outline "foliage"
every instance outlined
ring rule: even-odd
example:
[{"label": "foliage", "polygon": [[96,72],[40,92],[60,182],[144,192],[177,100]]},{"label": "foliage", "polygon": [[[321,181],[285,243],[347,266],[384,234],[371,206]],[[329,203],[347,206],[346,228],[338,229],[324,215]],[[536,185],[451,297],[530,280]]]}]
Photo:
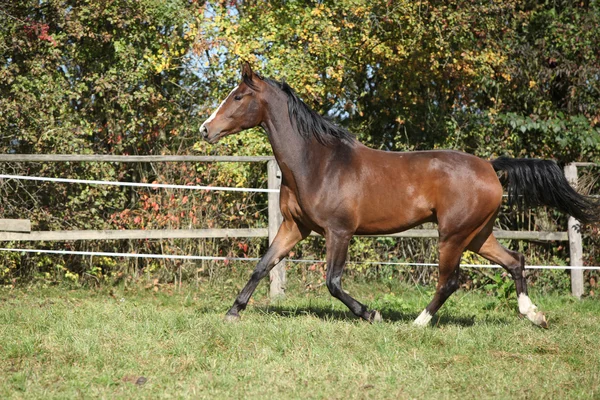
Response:
[{"label": "foliage", "polygon": [[600,148],[598,78],[600,56],[595,50],[600,42],[598,2],[542,2],[492,1],[478,2],[455,0],[447,2],[369,1],[354,0],[342,2],[234,2],[211,7],[207,29],[214,50],[207,56],[205,73],[212,77],[225,76],[231,80],[231,72],[241,58],[252,61],[267,75],[284,78],[321,112],[337,118],[366,141],[377,147],[389,149],[416,149],[447,147],[468,150],[486,156],[505,153],[570,160],[597,160]]},{"label": "foliage", "polygon": [[[2,39],[1,109],[2,143],[4,152],[37,153],[159,154],[166,151],[176,151],[183,143],[181,128],[189,129],[183,121],[190,117],[193,104],[178,84],[181,74],[178,67],[195,39],[198,7],[183,1],[164,3],[159,1],[125,2],[83,2],[74,7],[69,1],[17,2],[3,7],[0,17],[7,30]],[[82,210],[89,210],[86,220],[98,224],[103,216],[94,215],[95,208],[90,206],[89,199],[94,196],[104,208],[121,209],[127,198],[116,190],[90,188],[58,191],[49,187],[43,200],[47,204],[66,204],[65,209],[55,211],[73,213],[83,220]],[[29,165],[26,172],[77,177],[112,179],[136,179],[141,172],[126,166],[105,164],[81,164],[72,166]],[[39,26],[43,28],[43,35],[35,34]],[[62,215],[55,215],[62,221]]]},{"label": "foliage", "polygon": [[[195,135],[200,124],[239,80],[239,62],[247,59],[265,76],[286,80],[310,106],[351,130],[372,147],[393,150],[454,148],[485,157],[503,155],[552,158],[561,161],[600,161],[600,53],[600,3],[596,1],[407,1],[289,1],[283,2],[174,0],[111,1],[29,0],[0,3],[0,142],[3,153],[191,154],[270,155],[268,140],[258,128],[210,146]],[[266,196],[121,189],[107,187],[11,182],[2,182],[0,212],[3,218],[31,218],[34,229],[146,229],[266,226]],[[57,163],[0,164],[0,171],[33,175],[148,182],[199,183],[226,186],[265,187],[264,165]],[[149,272],[169,281],[200,269],[212,275],[217,267],[169,262],[108,262],[71,257],[48,257],[3,254],[0,281],[25,280],[33,276],[51,279],[67,276],[52,265],[62,265],[85,281]],[[60,248],[113,251],[137,251],[259,256],[266,248],[266,240],[154,241],[48,244]],[[363,238],[352,242],[350,259],[372,261],[407,260],[429,262],[437,259],[432,241],[402,240],[391,243]],[[564,227],[565,218],[542,210],[527,219],[508,210],[499,224],[511,228]],[[522,250],[538,258],[567,257],[565,251],[527,243]],[[294,250],[301,257],[319,259],[324,249],[319,241],[310,241]],[[377,268],[375,272],[426,283],[434,276],[421,270],[405,275]],[[586,239],[593,244],[585,260],[594,265],[600,258],[594,234]],[[370,269],[355,265],[353,270],[368,274]]]},{"label": "foliage", "polygon": [[511,279],[507,279],[507,274],[496,273],[496,274],[488,276],[492,282],[484,285],[484,290],[491,292],[500,302],[504,303],[511,299],[516,299],[516,291],[514,281]]}]

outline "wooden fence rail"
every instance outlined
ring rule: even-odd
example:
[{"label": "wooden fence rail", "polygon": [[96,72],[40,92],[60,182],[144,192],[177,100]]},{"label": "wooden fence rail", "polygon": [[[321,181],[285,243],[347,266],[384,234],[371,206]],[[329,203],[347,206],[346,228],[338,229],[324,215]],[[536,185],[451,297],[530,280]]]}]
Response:
[{"label": "wooden fence rail", "polygon": [[[0,224],[0,241],[67,241],[90,240],[165,239],[229,238],[269,237],[272,241],[272,229],[264,228],[218,229],[187,229],[141,230],[72,230],[20,232],[16,229],[12,230],[10,227],[4,228]],[[534,240],[539,241],[569,241],[567,232],[544,232],[495,230],[494,235],[500,239]],[[434,229],[411,229],[403,232],[386,235],[356,235],[363,237],[379,237],[416,238],[438,238],[438,231]],[[311,236],[321,236],[313,232]]]},{"label": "wooden fence rail", "polygon": [[126,155],[71,155],[49,154],[0,154],[0,162],[116,162],[120,163],[137,162],[262,162],[274,160],[274,156],[199,156],[185,155],[181,156],[173,155],[150,155],[146,156]]},{"label": "wooden fence rail", "polygon": [[[29,220],[0,220],[0,241],[62,241],[95,240],[148,239],[177,239],[245,237],[269,237],[269,243],[274,239],[282,219],[279,209],[279,195],[275,193],[268,193],[268,228],[228,229],[154,230],[79,230],[30,232]],[[36,155],[0,154],[0,162],[211,162],[267,162],[268,189],[280,189],[281,175],[275,159],[270,156],[174,156],[169,155],[147,156],[85,155]],[[534,240],[541,241],[568,241],[570,248],[570,266],[582,266],[582,243],[578,220],[569,217],[568,232],[505,231],[501,230],[494,231],[495,236],[500,239]],[[270,295],[274,297],[284,296],[285,280],[285,261],[281,261],[270,273],[271,280]],[[384,236],[410,238],[437,238],[439,233],[434,229],[411,229],[404,232]],[[583,293],[583,269],[571,269],[572,294],[579,299]],[[577,182],[577,167],[597,165],[592,163],[573,163],[565,166],[565,175],[572,185]]]},{"label": "wooden fence rail", "polygon": [[18,219],[0,219],[0,232],[16,232],[20,233],[25,232],[29,233],[31,230],[31,225],[30,220]]}]

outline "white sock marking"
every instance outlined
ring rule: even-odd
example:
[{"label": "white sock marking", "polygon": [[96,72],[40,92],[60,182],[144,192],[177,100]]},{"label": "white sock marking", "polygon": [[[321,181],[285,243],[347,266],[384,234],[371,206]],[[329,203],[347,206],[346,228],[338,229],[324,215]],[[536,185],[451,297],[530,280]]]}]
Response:
[{"label": "white sock marking", "polygon": [[425,309],[415,320],[413,323],[414,325],[423,327],[427,325],[431,320],[432,319],[432,315]]},{"label": "white sock marking", "polygon": [[537,313],[537,308],[531,301],[529,297],[525,293],[521,293],[518,298],[519,312],[524,315],[530,320],[535,322],[535,317]]}]

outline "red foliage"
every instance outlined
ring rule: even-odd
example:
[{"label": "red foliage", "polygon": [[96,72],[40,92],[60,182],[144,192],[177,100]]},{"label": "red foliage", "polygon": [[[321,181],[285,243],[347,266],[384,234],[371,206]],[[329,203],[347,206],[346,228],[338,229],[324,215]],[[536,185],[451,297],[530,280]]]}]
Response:
[{"label": "red foliage", "polygon": [[49,29],[49,25],[45,23],[37,22],[32,22],[23,26],[23,29],[27,35],[32,40],[36,38],[42,41],[46,41],[50,43],[54,46],[57,46],[57,43],[53,37],[48,33]]}]

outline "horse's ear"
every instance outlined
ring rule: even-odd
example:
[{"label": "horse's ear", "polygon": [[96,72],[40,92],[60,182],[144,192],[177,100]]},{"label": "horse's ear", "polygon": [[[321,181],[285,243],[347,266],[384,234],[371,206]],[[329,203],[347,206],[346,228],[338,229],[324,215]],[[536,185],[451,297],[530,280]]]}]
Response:
[{"label": "horse's ear", "polygon": [[250,65],[247,61],[244,61],[242,64],[242,78],[245,79],[252,79],[253,73],[252,69]]}]

